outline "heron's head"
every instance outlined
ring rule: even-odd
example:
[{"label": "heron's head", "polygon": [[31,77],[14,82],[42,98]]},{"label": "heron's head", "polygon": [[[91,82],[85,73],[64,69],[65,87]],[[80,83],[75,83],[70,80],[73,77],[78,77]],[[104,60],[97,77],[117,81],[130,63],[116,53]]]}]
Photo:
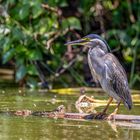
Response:
[{"label": "heron's head", "polygon": [[94,47],[98,45],[101,45],[99,46],[106,48],[109,52],[110,50],[110,49],[106,41],[98,35],[96,34],[90,34],[78,40],[68,42],[64,45],[81,45],[89,47]]}]

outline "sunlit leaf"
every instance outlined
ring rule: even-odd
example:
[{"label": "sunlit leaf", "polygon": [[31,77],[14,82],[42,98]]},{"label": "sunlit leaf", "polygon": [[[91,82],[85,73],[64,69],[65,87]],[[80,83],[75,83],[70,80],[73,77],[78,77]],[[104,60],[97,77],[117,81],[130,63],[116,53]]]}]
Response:
[{"label": "sunlit leaf", "polygon": [[43,13],[43,10],[41,6],[41,3],[40,3],[36,1],[34,1],[34,5],[32,6],[32,10],[33,18],[37,18],[39,16]]},{"label": "sunlit leaf", "polygon": [[18,69],[17,67],[16,76],[16,81],[18,81],[24,78],[27,72],[27,70],[25,66],[23,65],[21,65]]},{"label": "sunlit leaf", "polygon": [[63,7],[61,6],[67,6],[67,0],[60,0],[62,1],[58,0],[47,0],[47,1],[50,6],[54,6],[54,7],[59,6]]},{"label": "sunlit leaf", "polygon": [[29,16],[30,13],[29,10],[30,9],[29,4],[24,4],[26,5],[22,5],[21,9],[20,7],[19,16],[21,20],[22,20]]},{"label": "sunlit leaf", "polygon": [[11,44],[10,39],[9,37],[3,37],[0,41],[0,45],[3,49],[3,53],[7,52],[10,48],[10,42]]},{"label": "sunlit leaf", "polygon": [[29,79],[28,77],[27,85],[31,88],[36,88],[37,87],[37,83],[36,79],[30,77]]},{"label": "sunlit leaf", "polygon": [[36,65],[31,65],[27,66],[27,73],[31,75],[38,75],[38,72],[35,66]]},{"label": "sunlit leaf", "polygon": [[42,53],[37,49],[33,50],[29,50],[27,55],[30,60],[41,60],[42,58]]},{"label": "sunlit leaf", "polygon": [[63,20],[62,22],[63,28],[68,28],[69,27],[75,29],[81,30],[81,25],[79,19],[78,19],[74,17],[70,17],[68,18]]},{"label": "sunlit leaf", "polygon": [[15,54],[15,49],[13,48],[11,49],[5,53],[4,52],[3,59],[3,63],[5,63],[9,61],[11,59],[12,59]]}]

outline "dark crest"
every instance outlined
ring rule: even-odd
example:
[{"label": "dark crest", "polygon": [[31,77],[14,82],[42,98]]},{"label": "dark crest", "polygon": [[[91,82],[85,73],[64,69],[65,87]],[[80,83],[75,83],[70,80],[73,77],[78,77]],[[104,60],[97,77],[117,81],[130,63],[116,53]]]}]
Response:
[{"label": "dark crest", "polygon": [[109,46],[105,40],[100,36],[96,34],[90,34],[84,37],[84,38],[97,39],[98,39],[104,42],[107,47],[109,52],[111,52],[111,50]]}]

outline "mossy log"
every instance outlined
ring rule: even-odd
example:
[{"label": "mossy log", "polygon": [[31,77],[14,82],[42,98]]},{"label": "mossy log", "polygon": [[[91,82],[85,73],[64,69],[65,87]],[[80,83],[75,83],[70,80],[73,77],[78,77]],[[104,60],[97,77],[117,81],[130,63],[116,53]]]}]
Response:
[{"label": "mossy log", "polygon": [[[105,114],[99,117],[97,117],[98,115],[98,113],[86,114],[88,113],[69,113],[61,111],[59,112],[60,111],[56,109],[53,111],[46,111],[40,112],[42,111],[36,111],[24,110],[13,112],[14,115],[21,116],[29,116],[31,115],[36,116],[57,119],[55,118],[62,119],[79,120],[109,120],[106,118],[110,115]],[[117,115],[113,115],[110,119],[110,121],[125,121],[133,123],[140,123],[140,116],[136,115],[129,115],[119,114],[115,114]]]}]

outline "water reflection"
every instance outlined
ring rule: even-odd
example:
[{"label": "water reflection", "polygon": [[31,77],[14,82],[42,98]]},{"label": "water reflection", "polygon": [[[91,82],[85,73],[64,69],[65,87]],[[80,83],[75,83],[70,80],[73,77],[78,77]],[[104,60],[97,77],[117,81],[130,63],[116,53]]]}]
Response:
[{"label": "water reflection", "polygon": [[[112,140],[116,139],[116,140],[120,139],[127,140],[136,140],[140,139],[140,124],[134,124],[126,122],[118,122],[96,121],[79,121],[75,120],[57,119],[49,119],[44,117],[32,116],[24,117],[20,116],[16,116],[5,114],[0,114],[0,139],[9,140],[66,140],[95,140],[93,139],[99,140],[103,139]],[[28,109],[37,111],[46,110],[51,110],[62,104],[66,105],[67,112],[74,112],[76,111],[74,103],[77,99],[78,95],[61,95],[47,94],[43,94],[32,92],[27,91],[23,94],[19,95],[17,90],[11,91],[4,91],[6,93],[0,94],[1,103],[0,101],[0,111],[6,111],[6,107],[9,111],[13,110]],[[136,105],[130,114],[140,114],[139,105]],[[121,105],[121,113],[129,113]],[[112,108],[114,107],[110,108],[110,112],[114,109]],[[55,97],[55,102],[53,101]],[[99,108],[99,110],[101,109],[103,108]]]},{"label": "water reflection", "polygon": [[25,118],[19,117],[9,117],[3,118],[1,115],[0,120],[0,124],[1,122],[0,129],[0,139],[10,140],[14,140],[19,139],[24,140],[31,139],[29,140],[37,139],[46,140],[44,139],[53,140],[68,140],[70,139],[77,140],[104,139],[108,139],[112,140],[117,139],[121,139],[125,140],[132,139],[132,140],[139,139],[140,137],[139,131],[133,130],[132,127],[124,127],[124,128],[117,125],[117,131],[114,131],[111,126],[107,122],[103,121],[81,121],[61,120],[55,120],[37,117],[29,117]]},{"label": "water reflection", "polygon": [[117,132],[117,127],[120,127],[132,129],[140,130],[140,123],[138,122],[133,122],[135,123],[123,121],[108,121],[109,125],[111,126],[113,130]]}]

